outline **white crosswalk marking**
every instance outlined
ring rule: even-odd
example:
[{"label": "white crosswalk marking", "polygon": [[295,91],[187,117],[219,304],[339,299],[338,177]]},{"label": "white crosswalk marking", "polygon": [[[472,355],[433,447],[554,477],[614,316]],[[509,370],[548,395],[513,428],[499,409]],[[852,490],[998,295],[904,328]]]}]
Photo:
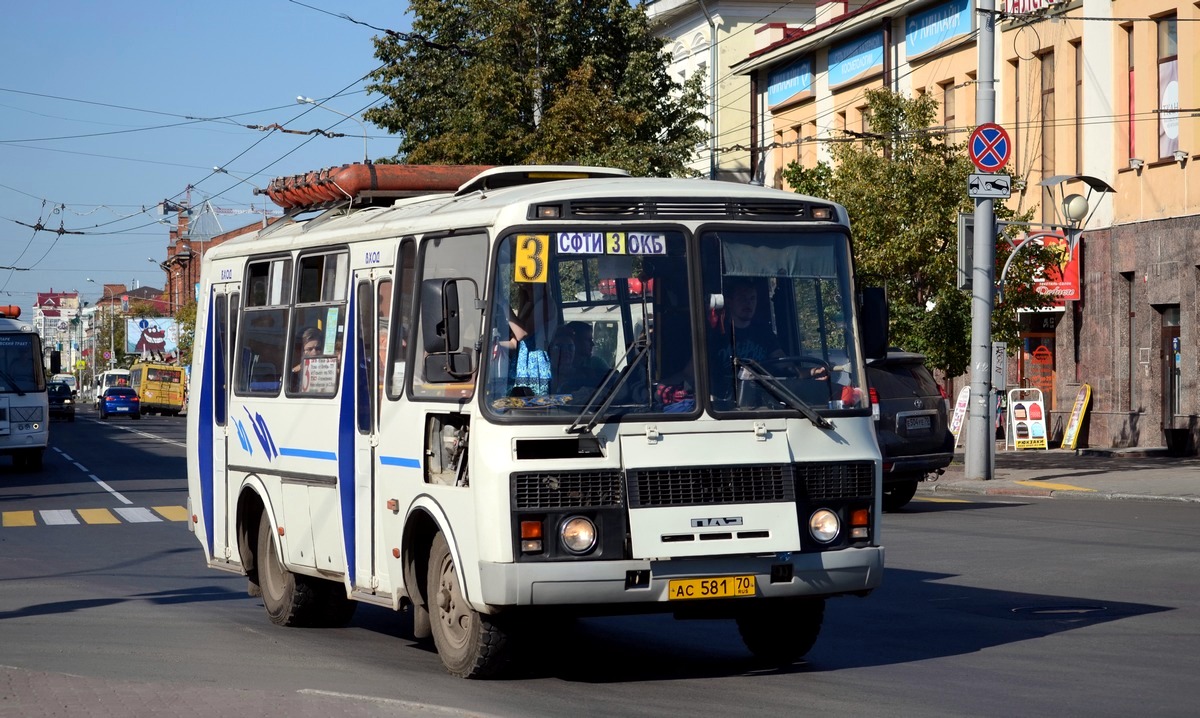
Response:
[{"label": "white crosswalk marking", "polygon": [[78,519],[71,510],[43,510],[39,512],[43,522],[47,525],[58,525],[79,524]]},{"label": "white crosswalk marking", "polygon": [[159,522],[163,520],[153,513],[149,509],[141,507],[118,507],[113,510],[130,523]]}]

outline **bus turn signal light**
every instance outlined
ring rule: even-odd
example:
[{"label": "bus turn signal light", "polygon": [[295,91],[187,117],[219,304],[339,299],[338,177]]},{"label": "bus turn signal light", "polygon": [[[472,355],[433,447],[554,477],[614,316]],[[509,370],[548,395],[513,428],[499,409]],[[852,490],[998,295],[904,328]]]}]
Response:
[{"label": "bus turn signal light", "polygon": [[540,553],[543,549],[543,523],[539,520],[521,520],[520,525],[521,549],[523,553]]}]

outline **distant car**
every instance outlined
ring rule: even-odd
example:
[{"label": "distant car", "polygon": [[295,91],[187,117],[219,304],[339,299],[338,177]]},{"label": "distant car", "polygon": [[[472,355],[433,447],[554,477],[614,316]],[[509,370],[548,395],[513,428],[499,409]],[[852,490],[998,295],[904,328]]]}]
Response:
[{"label": "distant car", "polygon": [[74,393],[69,385],[63,382],[49,382],[47,386],[50,418],[60,417],[72,422],[75,418]]},{"label": "distant car", "polygon": [[99,416],[102,420],[106,420],[113,415],[127,415],[136,420],[141,418],[140,400],[136,391],[128,387],[111,387],[104,390],[98,403]]},{"label": "distant car", "polygon": [[894,511],[906,505],[914,496],[919,482],[927,479],[930,474],[940,474],[953,460],[954,441],[948,425],[948,403],[945,393],[925,364],[925,357],[921,354],[890,350],[885,358],[872,360],[867,363],[867,377],[878,439],[883,459],[883,507],[885,511]]}]

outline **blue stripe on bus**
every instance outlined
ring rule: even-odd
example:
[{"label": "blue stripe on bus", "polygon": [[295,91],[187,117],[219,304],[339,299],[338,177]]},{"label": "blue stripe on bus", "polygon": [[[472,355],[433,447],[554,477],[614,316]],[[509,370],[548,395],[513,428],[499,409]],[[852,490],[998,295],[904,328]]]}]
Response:
[{"label": "blue stripe on bus", "polygon": [[355,420],[356,402],[361,402],[365,398],[356,396],[356,387],[365,393],[366,387],[358,387],[358,369],[364,359],[359,333],[358,309],[357,305],[358,293],[352,281],[348,307],[345,346],[348,350],[343,357],[344,361],[338,422],[338,449],[340,456],[338,464],[338,484],[343,522],[342,526],[347,572],[352,588],[356,582],[356,514],[355,487],[356,483]]},{"label": "blue stripe on bus", "polygon": [[281,447],[279,450],[279,456],[285,456],[333,461],[337,460],[337,454],[333,452],[297,448]]},{"label": "blue stripe on bus", "polygon": [[405,468],[420,468],[420,463],[419,459],[403,457],[387,456],[380,456],[380,463],[384,466],[393,466]]},{"label": "blue stripe on bus", "polygon": [[201,358],[201,371],[198,426],[198,441],[199,445],[197,467],[200,496],[200,509],[204,520],[206,545],[209,556],[214,556],[214,468],[213,464],[214,438],[214,415],[213,394],[214,390],[213,363],[213,293],[211,289],[205,320],[205,348]]}]

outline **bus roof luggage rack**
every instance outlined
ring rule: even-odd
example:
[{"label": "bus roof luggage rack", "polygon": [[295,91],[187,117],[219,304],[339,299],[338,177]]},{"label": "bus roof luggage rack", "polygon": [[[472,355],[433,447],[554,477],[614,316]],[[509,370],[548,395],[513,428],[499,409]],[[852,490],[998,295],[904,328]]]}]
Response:
[{"label": "bus roof luggage rack", "polygon": [[362,206],[390,204],[397,199],[439,193],[453,193],[457,196],[519,185],[568,179],[611,177],[630,177],[629,172],[620,169],[563,165],[538,165],[495,167],[488,165],[415,165],[354,163],[273,179],[264,190],[255,190],[255,194],[265,194],[275,203],[292,215],[305,211],[326,209],[347,204]]},{"label": "bus roof luggage rack", "polygon": [[255,194],[266,194],[272,201],[292,214],[310,210],[319,210],[349,203],[358,206],[390,204],[396,199],[437,193],[450,193],[481,173],[490,169],[491,165],[406,165],[354,163],[273,179],[264,190],[256,190]]}]

